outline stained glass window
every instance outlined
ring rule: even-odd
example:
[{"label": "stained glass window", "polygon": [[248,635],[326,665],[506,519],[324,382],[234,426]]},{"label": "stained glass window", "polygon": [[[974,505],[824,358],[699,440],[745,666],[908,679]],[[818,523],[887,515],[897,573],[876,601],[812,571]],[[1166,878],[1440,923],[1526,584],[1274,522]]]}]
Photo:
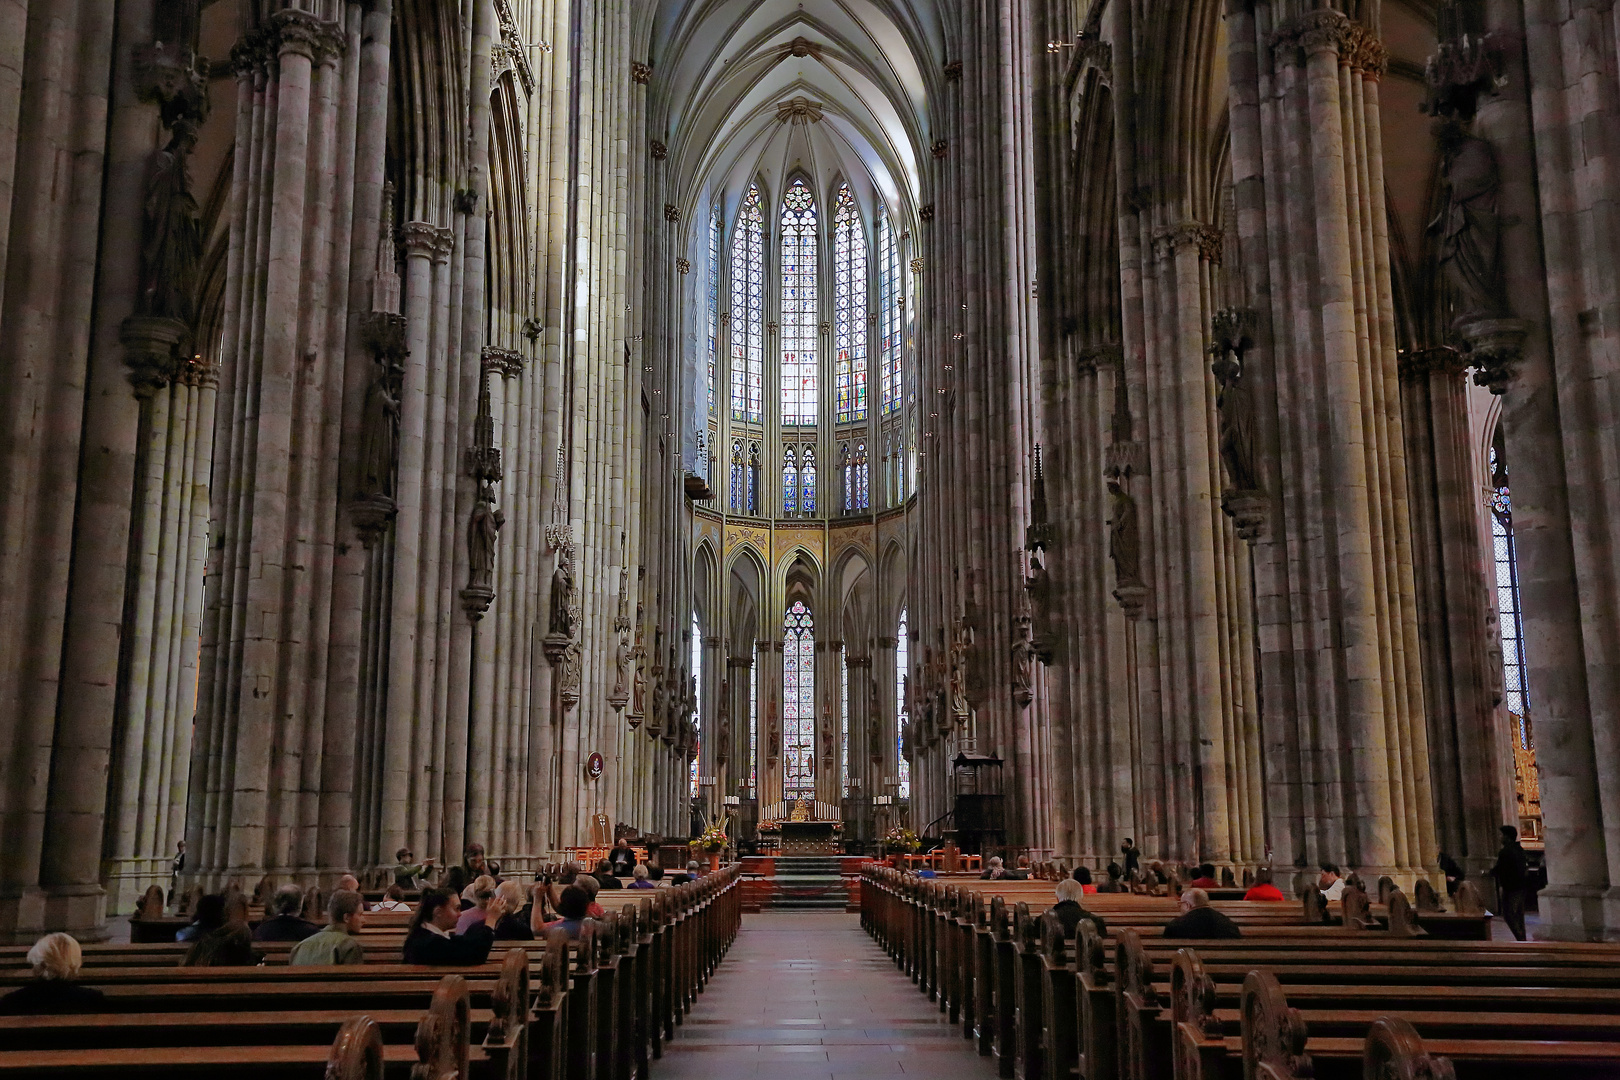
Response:
[{"label": "stained glass window", "polygon": [[707,316],[708,344],[707,371],[708,412],[712,417],[716,411],[716,375],[719,340],[719,287],[721,271],[720,258],[723,241],[723,227],[719,202],[715,202],[712,212],[709,233],[709,250]]},{"label": "stained glass window", "polygon": [[732,243],[730,275],[731,317],[730,323],[731,407],[733,420],[761,424],[763,413],[764,314],[764,223],[758,187],[751,185],[742,205]]},{"label": "stained glass window", "polygon": [[745,512],[745,501],[747,497],[747,473],[742,440],[733,440],[729,485],[730,497],[730,509],[732,513],[740,514]]},{"label": "stained glass window", "polygon": [[879,361],[881,368],[882,415],[886,416],[899,410],[903,396],[902,357],[902,311],[903,281],[900,263],[901,249],[890,218],[885,209],[880,215],[878,235],[879,281]]},{"label": "stained glass window", "polygon": [[744,513],[757,516],[759,508],[760,444],[755,441],[750,443],[746,482],[746,497]]},{"label": "stained glass window", "polygon": [[817,422],[818,388],[817,217],[813,193],[802,178],[794,180],[783,197],[781,217],[781,421],[784,425],[812,425]]},{"label": "stained glass window", "polygon": [[1493,446],[1490,452],[1490,464],[1493,480],[1489,503],[1493,541],[1497,599],[1504,672],[1504,702],[1519,729],[1522,743],[1527,746],[1533,745],[1527,720],[1530,700],[1526,674],[1522,619],[1510,496],[1504,465],[1497,447]]},{"label": "stained glass window", "polygon": [[814,800],[815,707],[814,648],[813,617],[803,601],[795,601],[784,616],[783,773],[783,800],[790,803],[800,798]]},{"label": "stained glass window", "polygon": [[797,455],[793,446],[789,446],[784,449],[782,469],[783,485],[783,510],[786,515],[794,515],[798,509],[798,472]]},{"label": "stained glass window", "polygon": [[814,514],[817,509],[817,475],[815,447],[807,444],[803,449],[803,461],[800,477],[800,499],[802,511],[806,514]]},{"label": "stained glass window", "polygon": [[849,187],[841,185],[836,197],[834,225],[834,325],[836,420],[840,424],[865,421],[867,413],[867,245],[858,206]]},{"label": "stained glass window", "polygon": [[843,795],[848,798],[851,794],[851,779],[849,747],[850,724],[849,665],[846,659],[841,669],[840,704],[841,730],[841,771]]},{"label": "stained glass window", "polygon": [[[897,732],[903,729],[908,718],[905,690],[906,675],[908,670],[908,618],[906,609],[901,609],[896,638],[896,674],[895,693],[897,724]],[[900,799],[910,799],[910,765],[903,752],[903,746],[897,739],[897,763],[898,795]]]},{"label": "stained glass window", "polygon": [[869,472],[865,442],[861,441],[846,441],[843,445],[842,460],[844,499],[844,513],[850,513],[869,509]]},{"label": "stained glass window", "polygon": [[698,617],[694,610],[691,619],[690,670],[695,681],[693,725],[693,744],[689,775],[691,796],[695,798],[700,794],[699,776],[702,718],[703,659],[702,650],[702,637]]}]

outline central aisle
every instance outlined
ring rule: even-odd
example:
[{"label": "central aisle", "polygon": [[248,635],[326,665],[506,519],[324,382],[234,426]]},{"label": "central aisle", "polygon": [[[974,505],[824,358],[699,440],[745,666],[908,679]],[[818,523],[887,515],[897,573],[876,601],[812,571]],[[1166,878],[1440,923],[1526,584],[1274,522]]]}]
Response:
[{"label": "central aisle", "polygon": [[653,1080],[858,1080],[862,1078],[925,1075],[934,1080],[993,1080],[997,1073],[992,1059],[979,1057],[957,1027],[952,1027],[859,926],[858,915],[808,912],[745,914],[740,935],[662,1059],[653,1065]]}]

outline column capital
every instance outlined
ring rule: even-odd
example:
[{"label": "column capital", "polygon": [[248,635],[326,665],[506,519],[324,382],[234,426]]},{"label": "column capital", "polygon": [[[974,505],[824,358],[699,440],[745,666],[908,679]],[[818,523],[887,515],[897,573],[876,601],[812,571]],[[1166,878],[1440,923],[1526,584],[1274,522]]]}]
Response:
[{"label": "column capital", "polygon": [[1401,350],[1397,355],[1398,374],[1402,382],[1413,383],[1423,381],[1431,375],[1454,376],[1463,374],[1470,365],[1464,354],[1454,347],[1447,345],[1415,350]]},{"label": "column capital", "polygon": [[438,229],[430,223],[423,221],[407,221],[400,227],[400,238],[408,254],[415,254],[431,256],[438,243]]},{"label": "column capital", "polygon": [[1279,63],[1298,63],[1301,58],[1327,52],[1341,55],[1342,46],[1346,43],[1353,23],[1343,13],[1328,9],[1321,9],[1308,12],[1278,27],[1271,35],[1270,42]]},{"label": "column capital", "polygon": [[277,55],[297,54],[316,62],[329,63],[344,51],[345,38],[335,23],[328,22],[309,12],[294,8],[287,8],[275,13],[269,21]]}]

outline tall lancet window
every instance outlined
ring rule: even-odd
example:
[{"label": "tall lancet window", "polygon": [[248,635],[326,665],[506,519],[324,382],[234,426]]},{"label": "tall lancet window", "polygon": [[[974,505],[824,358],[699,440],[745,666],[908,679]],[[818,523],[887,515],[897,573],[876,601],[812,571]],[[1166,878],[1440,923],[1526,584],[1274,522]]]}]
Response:
[{"label": "tall lancet window", "polygon": [[910,764],[904,753],[904,741],[902,733],[909,718],[906,697],[906,677],[908,670],[908,616],[906,608],[901,610],[896,635],[896,671],[895,694],[897,725],[897,762],[898,798],[909,799],[911,791]]},{"label": "tall lancet window", "polygon": [[817,422],[818,392],[817,218],[814,195],[802,178],[796,179],[783,196],[781,219],[781,421],[783,425],[813,425]]},{"label": "tall lancet window", "polygon": [[817,509],[817,469],[815,448],[814,444],[806,444],[803,448],[803,456],[800,475],[800,504],[803,514],[814,514]]},{"label": "tall lancet window", "polygon": [[785,516],[797,514],[799,505],[798,490],[798,467],[796,450],[792,445],[784,448],[782,470],[783,496],[783,508]]},{"label": "tall lancet window", "polygon": [[701,630],[697,614],[694,610],[691,617],[690,634],[690,669],[694,682],[693,740],[689,775],[691,796],[695,798],[700,794],[699,777],[700,753],[702,737],[702,723],[703,655]]},{"label": "tall lancet window", "polygon": [[745,793],[749,799],[757,798],[758,703],[758,675],[759,663],[757,659],[749,664],[749,681],[748,702],[749,716],[748,729],[749,733],[748,776]]},{"label": "tall lancet window", "polygon": [[758,185],[751,185],[741,207],[731,249],[730,281],[731,313],[730,327],[731,395],[732,420],[760,424],[763,417],[764,320],[764,222]]},{"label": "tall lancet window", "polygon": [[723,226],[718,199],[713,205],[709,231],[707,297],[707,320],[708,342],[707,370],[708,412],[712,418],[716,413],[716,386],[719,340],[719,289],[721,273],[721,252],[723,241]]},{"label": "tall lancet window", "polygon": [[815,796],[814,782],[815,722],[814,630],[812,614],[803,601],[796,601],[785,614],[783,645],[784,667],[783,720],[783,799],[789,802],[802,798],[813,800]]},{"label": "tall lancet window", "polygon": [[1504,672],[1504,702],[1513,719],[1520,744],[1528,748],[1534,745],[1529,722],[1529,690],[1527,682],[1519,585],[1510,496],[1504,457],[1498,445],[1493,445],[1489,454],[1492,482],[1489,504],[1493,542],[1497,600]]},{"label": "tall lancet window", "polygon": [[880,215],[878,231],[879,287],[879,362],[881,366],[881,415],[886,416],[899,411],[903,399],[902,348],[902,311],[903,281],[900,263],[900,244],[888,213],[885,209]]},{"label": "tall lancet window", "polygon": [[867,413],[867,245],[858,206],[848,185],[840,185],[835,202],[834,233],[834,280],[835,295],[834,336],[836,400],[836,422],[841,424],[865,421]]}]

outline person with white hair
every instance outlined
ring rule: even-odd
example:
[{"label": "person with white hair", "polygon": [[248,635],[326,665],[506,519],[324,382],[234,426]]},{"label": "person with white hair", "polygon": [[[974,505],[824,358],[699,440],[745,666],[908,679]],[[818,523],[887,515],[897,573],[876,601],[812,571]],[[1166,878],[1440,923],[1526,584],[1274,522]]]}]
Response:
[{"label": "person with white hair", "polygon": [[281,886],[272,896],[267,915],[253,931],[253,940],[264,942],[296,942],[304,940],[321,931],[320,927],[302,918],[301,914],[304,904],[304,892],[298,885],[289,883]]},{"label": "person with white hair", "polygon": [[0,998],[0,1015],[40,1015],[92,1013],[106,1010],[105,998],[101,990],[83,985],[77,981],[82,964],[81,945],[67,933],[55,932],[40,938],[28,952],[27,959],[33,970],[33,979]]},{"label": "person with white hair", "polygon": [[1003,859],[998,856],[991,856],[986,863],[986,869],[980,874],[981,880],[998,880],[1010,876],[1004,865]]},{"label": "person with white hair", "polygon": [[523,886],[515,880],[505,880],[496,887],[495,895],[502,900],[506,911],[493,927],[495,940],[535,940],[535,934],[531,924],[531,913],[526,904]]},{"label": "person with white hair", "polygon": [[1066,878],[1057,882],[1055,891],[1058,902],[1049,910],[1062,923],[1066,937],[1076,937],[1080,921],[1088,919],[1093,921],[1099,934],[1107,935],[1107,927],[1104,919],[1084,908],[1080,902],[1083,895],[1083,885],[1073,878]]},{"label": "person with white hair", "polygon": [[627,887],[631,889],[653,889],[657,887],[649,878],[649,872],[646,864],[639,864],[634,867],[632,883]]},{"label": "person with white hair", "polygon": [[[464,908],[460,913],[455,930],[457,934],[465,933],[471,926],[484,921],[490,900],[495,896],[496,882],[491,875],[481,875],[469,886],[473,906]],[[464,894],[463,899],[468,899]]]}]

